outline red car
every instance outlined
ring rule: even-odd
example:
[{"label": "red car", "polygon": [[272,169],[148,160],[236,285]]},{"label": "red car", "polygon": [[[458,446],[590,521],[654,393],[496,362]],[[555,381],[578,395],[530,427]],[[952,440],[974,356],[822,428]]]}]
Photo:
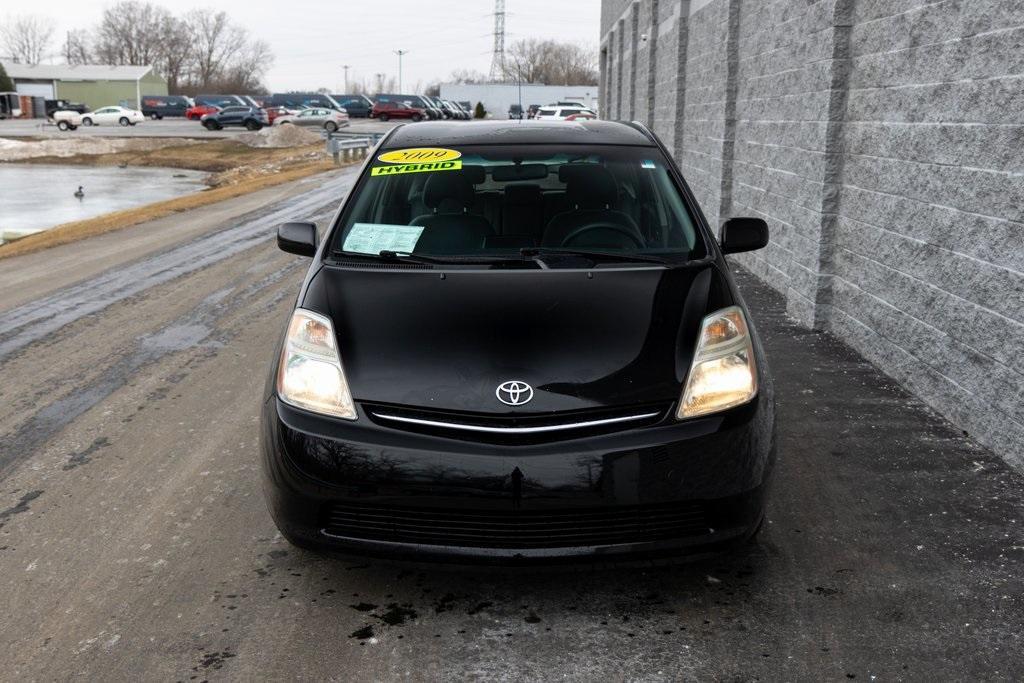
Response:
[{"label": "red car", "polygon": [[219,108],[211,105],[207,105],[197,104],[187,109],[185,113],[186,120],[200,120],[204,115],[214,113],[221,110]]},{"label": "red car", "polygon": [[298,113],[297,111],[281,106],[263,107],[267,113],[270,125],[279,117],[289,115],[294,115]]},{"label": "red car", "polygon": [[407,118],[415,122],[420,121],[426,117],[426,111],[421,108],[413,107],[403,102],[375,102],[369,117],[375,118],[381,121],[386,121],[390,118]]}]

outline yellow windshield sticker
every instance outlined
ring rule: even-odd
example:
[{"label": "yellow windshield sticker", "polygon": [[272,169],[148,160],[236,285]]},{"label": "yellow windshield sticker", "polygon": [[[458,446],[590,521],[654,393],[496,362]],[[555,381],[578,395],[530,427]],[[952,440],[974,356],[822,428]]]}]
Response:
[{"label": "yellow windshield sticker", "polygon": [[456,150],[440,148],[412,148],[401,150],[397,150],[380,154],[377,158],[380,162],[399,164],[404,164],[422,162],[438,162],[454,160],[461,158],[461,152]]},{"label": "yellow windshield sticker", "polygon": [[398,164],[394,165],[375,167],[371,169],[371,176],[380,176],[412,173],[444,171],[458,170],[462,169],[462,160],[448,161]]}]

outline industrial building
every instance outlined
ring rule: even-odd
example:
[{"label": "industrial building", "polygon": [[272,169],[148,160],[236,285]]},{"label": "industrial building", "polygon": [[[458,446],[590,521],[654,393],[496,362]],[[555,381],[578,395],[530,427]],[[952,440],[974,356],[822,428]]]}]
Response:
[{"label": "industrial building", "polygon": [[474,107],[479,101],[493,118],[502,118],[507,116],[510,105],[521,103],[524,110],[531,104],[544,105],[551,104],[561,101],[573,101],[596,110],[598,105],[598,85],[563,86],[529,83],[522,84],[502,82],[495,83],[453,84],[441,84],[440,95],[442,99],[458,102],[467,101]]},{"label": "industrial building", "polygon": [[150,66],[73,65],[23,64],[3,60],[3,66],[19,94],[48,99],[60,99],[83,103],[91,109],[113,105],[137,107],[142,95],[168,95],[167,82]]},{"label": "industrial building", "polygon": [[766,249],[734,258],[786,297],[789,315],[807,326],[832,332],[963,430],[1024,471],[1024,378],[1019,361],[1024,348],[1024,145],[1024,87],[1020,45],[1024,16],[1013,3],[837,0],[602,0],[600,63],[603,118],[645,121],[665,140],[714,228],[731,216],[757,216],[768,221],[772,240]]}]

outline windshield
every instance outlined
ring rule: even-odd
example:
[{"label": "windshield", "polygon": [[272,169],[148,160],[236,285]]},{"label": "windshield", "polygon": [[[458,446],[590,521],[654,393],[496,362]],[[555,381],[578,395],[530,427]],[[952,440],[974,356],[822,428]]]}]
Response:
[{"label": "windshield", "polygon": [[678,262],[704,256],[706,251],[689,210],[657,147],[604,146],[496,145],[380,151],[354,193],[333,233],[331,251],[337,255],[409,255],[432,259],[486,257],[521,259],[542,254],[601,254],[602,260]]}]

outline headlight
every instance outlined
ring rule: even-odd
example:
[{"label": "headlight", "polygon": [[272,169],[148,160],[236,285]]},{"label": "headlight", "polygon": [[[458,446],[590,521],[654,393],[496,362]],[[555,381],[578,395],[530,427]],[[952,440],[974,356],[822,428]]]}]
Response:
[{"label": "headlight", "polygon": [[328,318],[304,309],[295,309],[290,322],[279,365],[277,381],[277,393],[282,400],[294,406],[337,417],[354,420],[357,416],[338,353],[332,324]]},{"label": "headlight", "polygon": [[751,339],[744,315],[739,307],[732,306],[715,312],[705,317],[702,323],[698,342],[677,413],[677,419],[689,418],[719,411],[749,402],[757,394],[757,374]]}]

